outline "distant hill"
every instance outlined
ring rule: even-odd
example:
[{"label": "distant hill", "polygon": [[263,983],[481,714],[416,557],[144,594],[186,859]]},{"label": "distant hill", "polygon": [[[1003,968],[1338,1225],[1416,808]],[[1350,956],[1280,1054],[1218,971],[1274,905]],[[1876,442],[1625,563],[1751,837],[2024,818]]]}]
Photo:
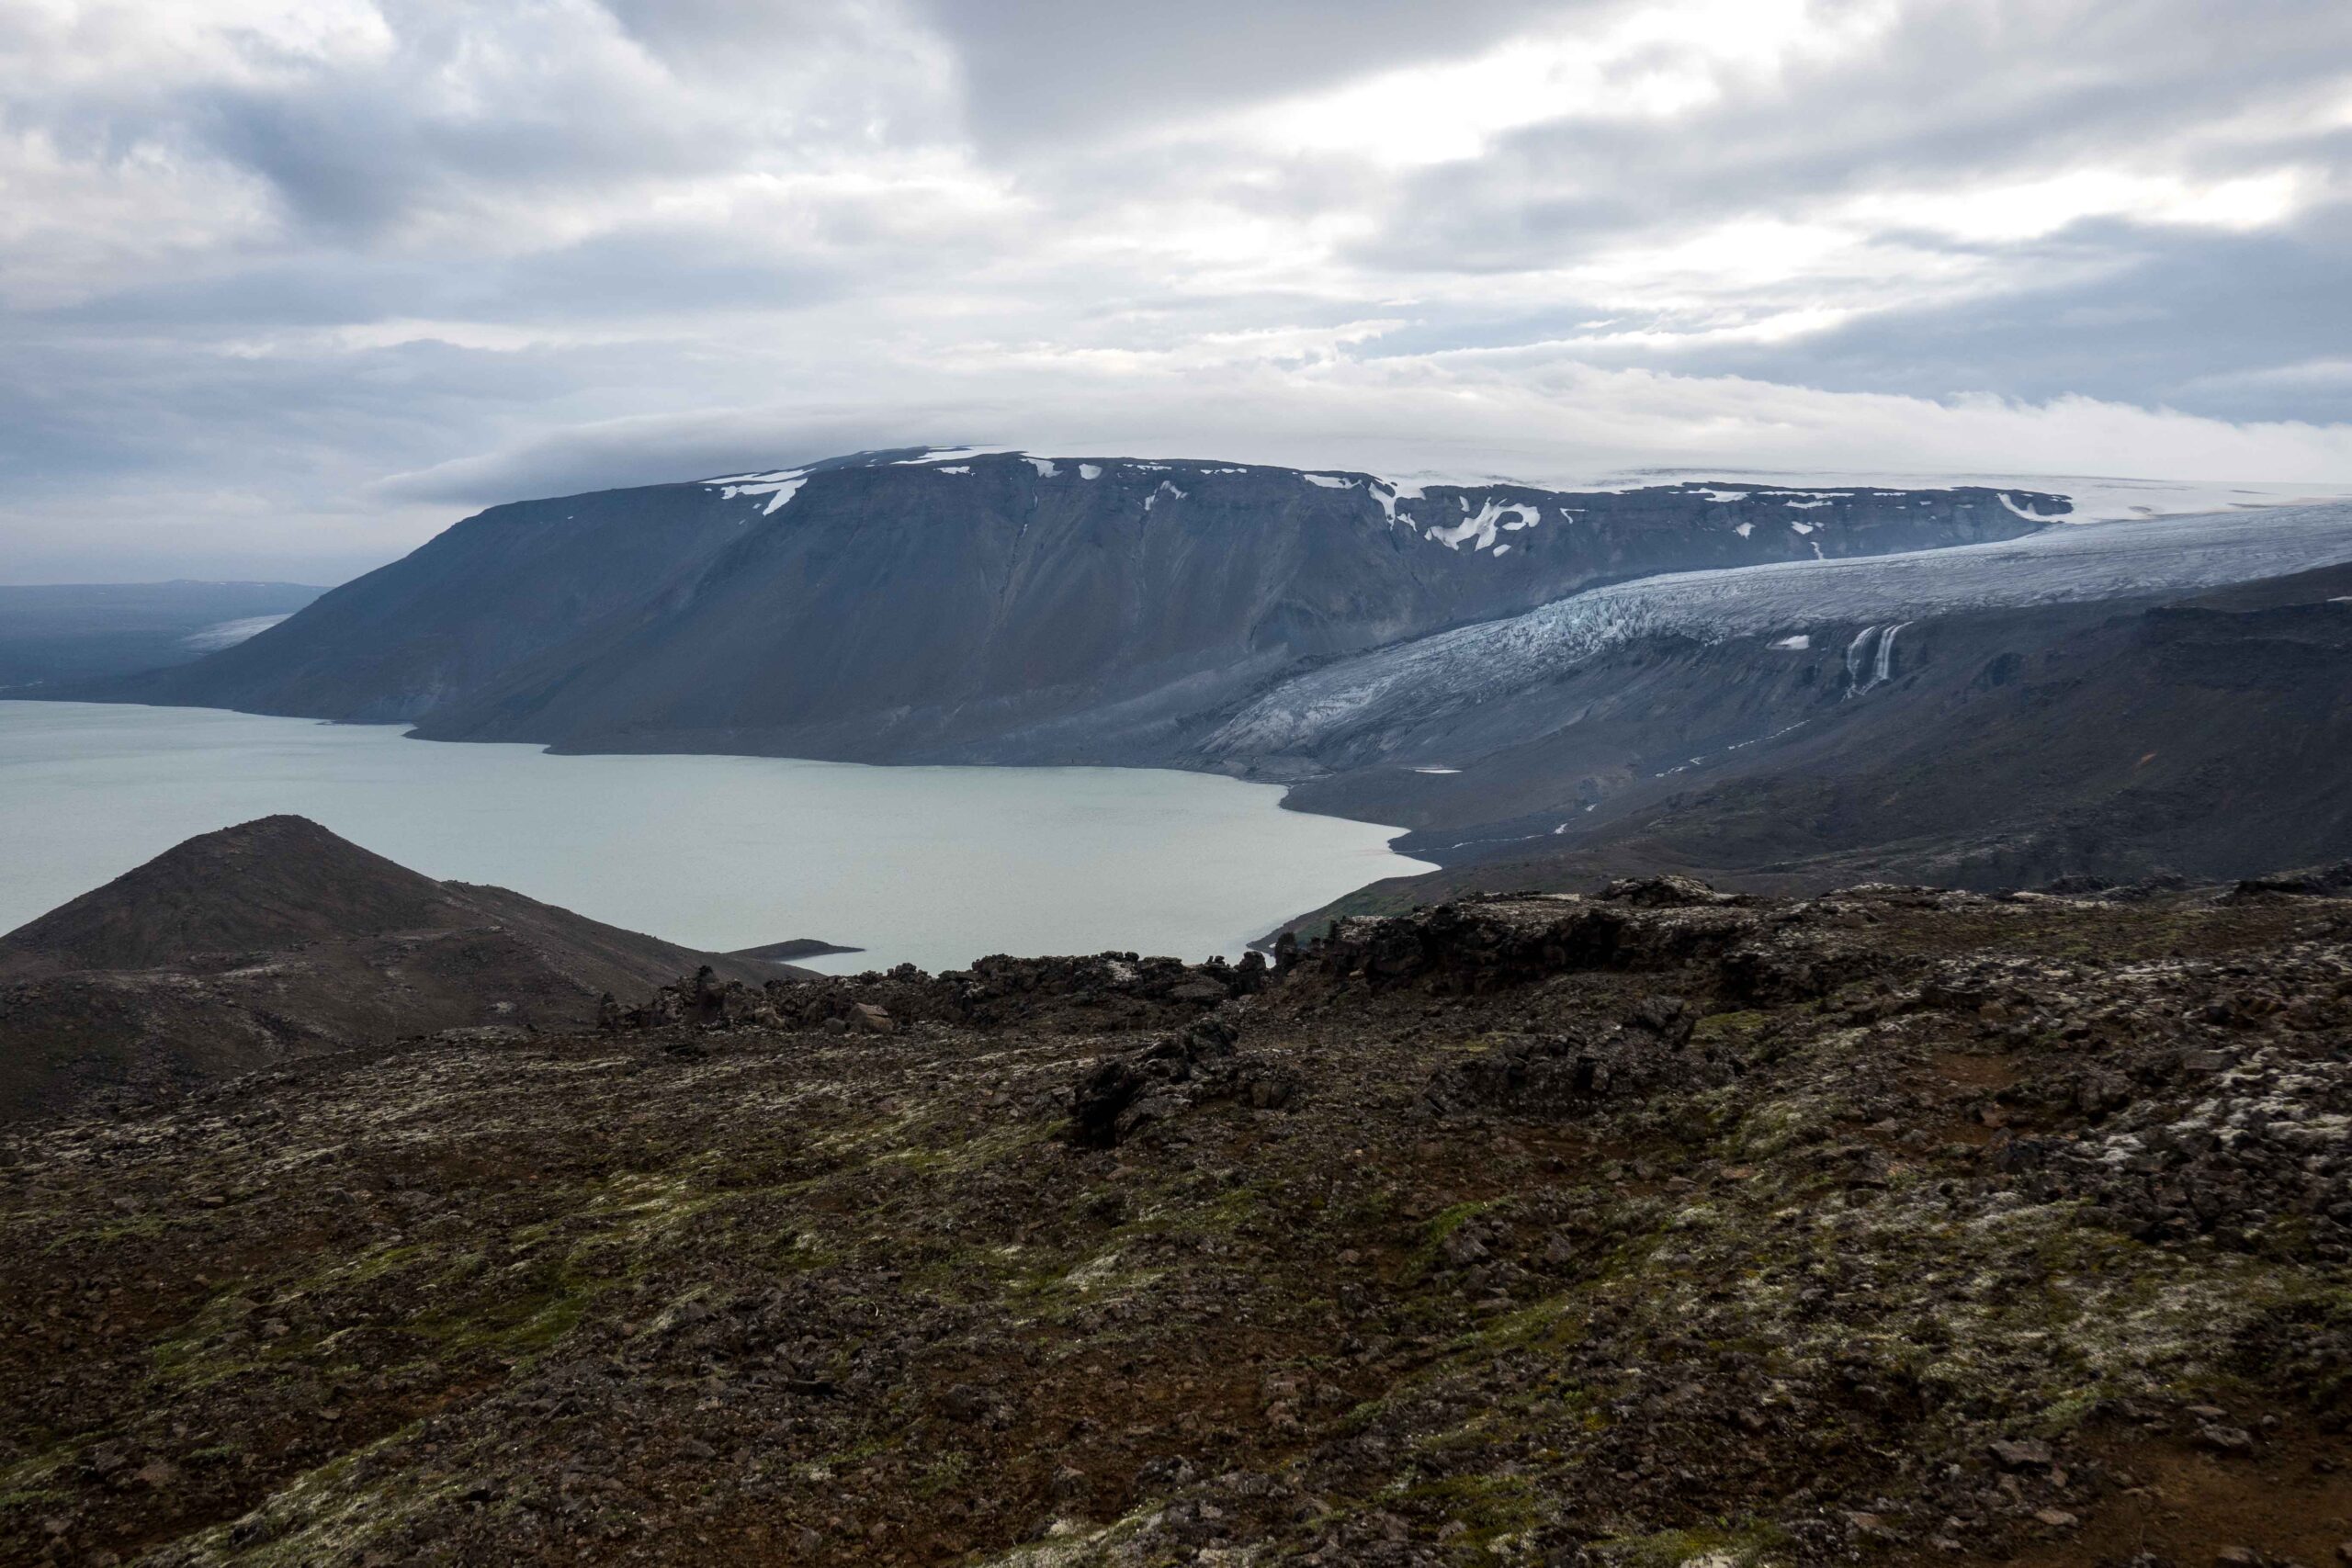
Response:
[{"label": "distant hill", "polygon": [[324,589],[276,582],[169,581],[134,584],[0,585],[0,696],[26,696],[20,689],[121,675],[188,662],[255,634],[316,600]]},{"label": "distant hill", "polygon": [[782,965],[707,954],[602,924],[501,888],[433,881],[348,842],[305,818],[279,815],[195,838],[0,939],[0,1116],[62,1108],[96,1088],[161,1091],[321,1051],[466,1027],[514,1032],[591,1022],[603,992],[634,998],[707,963],[724,976],[754,983],[777,976]]},{"label": "distant hill", "polygon": [[734,951],[728,955],[739,959],[775,964],[788,964],[792,960],[858,953],[865,949],[831,943],[820,939],[799,938]]},{"label": "distant hill", "polygon": [[95,695],[347,720],[413,722],[429,738],[538,741],[567,750],[708,751],[876,761],[1156,762],[1214,724],[1221,709],[1290,671],[1461,623],[1515,614],[1590,585],[1668,571],[1911,550],[2029,534],[2069,510],[2063,497],[1985,489],[1824,491],[1682,484],[1582,495],[1498,484],[1402,484],[1373,476],[1219,463],[920,452],[863,454],[807,468],[500,506],[460,523],[403,559],[335,590],[283,625],[186,668],[113,684]]}]

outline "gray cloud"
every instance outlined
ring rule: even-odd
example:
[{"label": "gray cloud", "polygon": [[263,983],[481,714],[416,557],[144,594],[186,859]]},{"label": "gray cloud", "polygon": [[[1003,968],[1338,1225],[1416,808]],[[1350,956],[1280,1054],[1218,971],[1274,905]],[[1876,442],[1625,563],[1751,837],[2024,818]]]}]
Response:
[{"label": "gray cloud", "polygon": [[1788,217],[1830,198],[1930,191],[1973,180],[2030,179],[2089,164],[2163,161],[2213,180],[2300,158],[2343,176],[2351,172],[2344,127],[2264,125],[2263,117],[2342,105],[2352,87],[2352,9],[2323,0],[2284,0],[2252,9],[2046,0],[2040,4],[1917,5],[1866,57],[1799,66],[1766,80],[1743,82],[1718,101],[1665,121],[1567,118],[1515,132],[1475,162],[1426,170],[1394,193],[1384,226],[1356,252],[1369,265],[1397,269],[1541,270],[1600,245],[1690,225],[1692,217]]},{"label": "gray cloud", "polygon": [[1147,122],[1183,119],[1234,104],[1300,92],[1385,66],[1470,54],[1539,19],[1624,9],[1623,0],[1464,0],[1435,6],[1423,0],[1191,0],[1182,5],[1121,5],[1094,0],[918,0],[919,6],[954,43],[969,96],[974,129],[985,142],[1023,145]]},{"label": "gray cloud", "polygon": [[2352,11],[2331,0],[2222,9],[2193,0],[1814,0],[1799,24],[1725,0],[1310,0],[1149,6],[1080,0],[320,0],[291,9],[247,0],[89,1],[0,14],[0,577],[348,570],[404,549],[464,505],[913,442],[969,440],[1407,468],[1426,462],[1562,478],[1639,461],[2097,468],[2352,480],[2352,319],[2338,276],[2352,243]]},{"label": "gray cloud", "polygon": [[2021,289],[1989,300],[1878,313],[1791,346],[1698,351],[1687,368],[1696,371],[1781,377],[1825,388],[1940,396],[1960,389],[2040,400],[2073,394],[2171,408],[2225,420],[2352,423],[2352,384],[2341,372],[2343,345],[2352,344],[2352,298],[2343,286],[2344,258],[2352,253],[2352,206],[2338,204],[2273,231],[2242,234],[2156,234],[2127,223],[2102,223],[2053,238],[2052,247],[2093,251],[2109,262],[2092,279],[2054,288]]}]

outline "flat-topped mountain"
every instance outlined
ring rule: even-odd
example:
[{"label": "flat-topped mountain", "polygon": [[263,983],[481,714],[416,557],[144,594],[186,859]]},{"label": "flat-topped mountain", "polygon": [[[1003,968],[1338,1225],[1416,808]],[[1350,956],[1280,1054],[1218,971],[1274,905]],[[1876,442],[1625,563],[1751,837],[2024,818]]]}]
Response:
[{"label": "flat-topped mountain", "polygon": [[776,976],[781,966],[703,953],[589,919],[501,888],[432,880],[367,851],[300,817],[276,816],[195,838],[0,939],[0,1117],[62,1107],[93,1088],[158,1091],[321,1052],[453,1029],[487,1028],[505,1034],[589,1022],[603,993],[631,995],[706,963],[724,976],[755,982]]},{"label": "flat-topped mountain", "polygon": [[458,524],[404,559],[336,590],[283,625],[194,665],[107,688],[117,698],[363,721],[409,721],[430,738],[532,740],[579,750],[695,750],[891,761],[1159,761],[1233,701],[1306,665],[1457,625],[1524,611],[1585,587],[1666,571],[1912,550],[2025,535],[2069,510],[2063,497],[1983,489],[1916,491],[1682,485],[1578,495],[1511,485],[1420,484],[1259,466],[917,451],[863,455],[806,468],[499,506]]}]

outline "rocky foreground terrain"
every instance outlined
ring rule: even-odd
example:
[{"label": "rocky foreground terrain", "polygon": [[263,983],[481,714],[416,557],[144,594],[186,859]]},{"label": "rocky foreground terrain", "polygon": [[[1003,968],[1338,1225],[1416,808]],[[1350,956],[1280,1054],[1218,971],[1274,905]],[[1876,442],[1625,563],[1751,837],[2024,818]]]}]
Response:
[{"label": "rocky foreground terrain", "polygon": [[1270,969],[1103,956],[743,987],[708,976],[607,1008],[602,1031],[509,1044],[433,1038],[298,1063],[139,1113],[17,1126],[0,1138],[0,1558],[24,1563],[1370,1564],[2334,1563],[2352,1523],[2352,903],[2324,876],[2205,891],[1996,897],[1869,886],[1801,902],[1736,899],[1671,880],[1625,883],[1595,898],[1507,897],[1343,927]]}]

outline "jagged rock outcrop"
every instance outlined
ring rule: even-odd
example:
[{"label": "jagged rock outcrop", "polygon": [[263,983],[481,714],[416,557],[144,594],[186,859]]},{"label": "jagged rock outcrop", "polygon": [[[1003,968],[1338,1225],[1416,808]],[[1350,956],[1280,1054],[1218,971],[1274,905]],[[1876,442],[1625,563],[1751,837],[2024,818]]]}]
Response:
[{"label": "jagged rock outcrop", "polygon": [[1296,1073],[1237,1046],[1238,1032],[1230,1023],[1212,1017],[1192,1026],[1180,1034],[1099,1064],[1081,1078],[1069,1096],[1070,1137],[1080,1146],[1111,1149],[1156,1124],[1167,1122],[1197,1107],[1226,1100],[1258,1110],[1282,1110],[1292,1105],[1300,1089]]},{"label": "jagged rock outcrop", "polygon": [[1108,953],[1090,957],[1014,958],[998,954],[980,959],[968,970],[929,975],[910,964],[854,976],[806,976],[752,985],[705,970],[662,987],[643,1004],[613,1007],[610,1027],[637,1032],[687,1024],[697,1028],[873,1029],[874,1019],[861,1019],[859,1009],[869,1008],[891,1021],[891,1028],[914,1021],[974,1028],[1001,1028],[1059,1016],[1105,1018],[1122,1025],[1181,1019],[1263,988],[1269,971],[1263,956],[1252,952],[1237,964],[1218,956],[1198,964],[1128,953]]},{"label": "jagged rock outcrop", "polygon": [[1595,899],[1571,895],[1495,895],[1450,904],[1408,919],[1368,917],[1340,921],[1298,955],[1299,973],[1329,980],[1366,979],[1376,987],[1405,985],[1433,990],[1479,991],[1573,969],[1659,970],[1703,957],[1721,957],[1763,924],[1742,909],[1747,901],[1702,889],[1702,897],[1684,896],[1661,883],[1617,886]]}]

